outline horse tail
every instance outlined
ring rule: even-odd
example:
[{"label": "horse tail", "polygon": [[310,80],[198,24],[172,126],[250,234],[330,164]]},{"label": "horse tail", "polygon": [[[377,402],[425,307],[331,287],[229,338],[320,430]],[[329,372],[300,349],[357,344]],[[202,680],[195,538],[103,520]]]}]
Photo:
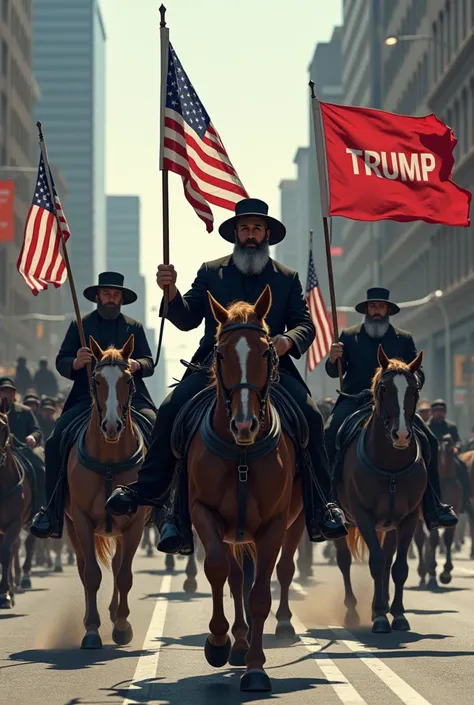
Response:
[{"label": "horse tail", "polygon": [[[367,556],[368,548],[358,528],[350,526],[352,527],[348,527],[348,535],[346,539],[348,547],[353,557],[357,560],[365,560]],[[383,546],[385,536],[385,532],[377,532],[377,537],[381,546]]]},{"label": "horse tail", "polygon": [[230,544],[231,551],[234,558],[242,569],[243,566],[244,557],[246,553],[255,561],[257,556],[256,552],[256,548],[254,543],[249,543],[245,544]]},{"label": "horse tail", "polygon": [[115,553],[118,537],[107,537],[95,535],[94,539],[95,543],[95,552],[99,563],[106,569],[110,569],[112,559]]}]

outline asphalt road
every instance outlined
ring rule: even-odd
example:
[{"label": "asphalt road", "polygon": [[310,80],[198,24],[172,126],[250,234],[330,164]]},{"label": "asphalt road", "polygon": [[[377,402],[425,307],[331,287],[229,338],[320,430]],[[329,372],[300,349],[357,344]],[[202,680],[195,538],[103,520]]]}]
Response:
[{"label": "asphalt road", "polygon": [[[135,561],[135,582],[131,595],[131,620],[135,634],[131,646],[120,648],[112,644],[107,605],[111,593],[110,576],[105,574],[101,590],[102,637],[105,647],[100,651],[81,651],[83,599],[76,567],[65,567],[63,574],[34,570],[32,590],[18,596],[14,609],[0,612],[0,704],[11,705],[120,705],[136,703],[187,705],[232,705],[243,702],[276,700],[284,704],[343,705],[434,705],[474,702],[474,562],[456,553],[454,577],[451,585],[434,593],[418,589],[416,572],[411,568],[405,602],[412,632],[373,635],[368,624],[350,632],[343,629],[342,580],[337,568],[322,560],[318,551],[314,565],[314,577],[304,587],[295,581],[292,597],[293,623],[302,640],[284,648],[274,639],[275,617],[268,619],[265,639],[267,670],[273,685],[273,694],[248,694],[239,692],[239,668],[212,669],[206,662],[202,651],[210,615],[209,587],[200,565],[197,592],[191,596],[183,593],[184,560],[177,561],[177,569],[171,576],[164,568],[164,557],[155,552],[154,557],[146,557],[140,548]],[[357,565],[354,569],[356,591],[364,620],[368,620],[371,589],[367,566]],[[231,603],[227,612],[232,622]]]}]

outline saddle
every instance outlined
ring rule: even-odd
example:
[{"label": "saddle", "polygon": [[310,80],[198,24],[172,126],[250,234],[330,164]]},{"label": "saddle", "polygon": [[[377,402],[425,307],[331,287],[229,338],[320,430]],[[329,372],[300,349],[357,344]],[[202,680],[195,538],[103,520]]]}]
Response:
[{"label": "saddle", "polygon": [[[132,407],[131,411],[134,430],[138,440],[138,447],[134,454],[122,462],[111,464],[106,464],[99,462],[88,454],[85,448],[85,437],[91,416],[92,406],[74,419],[64,430],[60,441],[61,467],[57,484],[53,494],[55,501],[55,513],[58,518],[64,515],[64,484],[67,480],[67,462],[72,447],[77,443],[77,456],[81,465],[104,478],[105,486],[105,502],[110,497],[114,476],[133,468],[142,461],[150,444],[153,427],[149,419]],[[106,533],[112,533],[112,514],[107,510],[106,519]]]}]

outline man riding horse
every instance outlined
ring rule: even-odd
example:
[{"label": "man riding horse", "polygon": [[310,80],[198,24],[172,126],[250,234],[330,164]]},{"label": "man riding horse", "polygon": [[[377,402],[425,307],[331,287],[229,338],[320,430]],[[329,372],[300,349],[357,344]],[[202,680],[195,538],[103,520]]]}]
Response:
[{"label": "man riding horse", "polygon": [[455,466],[458,480],[463,488],[463,506],[466,510],[470,502],[470,482],[468,472],[465,464],[459,457],[462,447],[462,442],[456,424],[446,418],[447,410],[446,402],[442,399],[437,399],[431,403],[431,417],[428,423],[430,430],[440,442],[446,435],[450,435],[452,439],[455,458]]},{"label": "man riding horse", "polygon": [[[175,467],[175,462],[170,439],[174,421],[179,411],[187,401],[210,384],[208,365],[212,361],[217,325],[209,304],[208,291],[223,307],[238,300],[254,304],[268,283],[272,289],[272,306],[266,318],[276,353],[279,357],[280,383],[300,408],[308,422],[310,437],[308,448],[322,495],[328,498],[330,489],[328,460],[324,445],[323,420],[291,358],[299,359],[310,346],[315,336],[315,329],[308,310],[298,274],[270,258],[269,246],[281,242],[287,233],[284,224],[268,215],[268,205],[259,199],[245,199],[236,204],[235,215],[220,226],[219,233],[228,242],[234,244],[233,254],[202,265],[190,290],[183,296],[176,287],[177,274],[172,265],[159,265],[156,281],[162,290],[168,285],[170,302],[167,317],[180,330],[193,330],[205,319],[205,331],[199,347],[192,360],[192,366],[172,393],[164,400],[158,412],[151,445],[137,481],[122,490],[117,487],[107,505],[116,514],[133,513],[139,504],[149,503],[162,508],[167,505]],[[346,535],[344,515],[335,504],[327,505],[318,492],[312,477],[303,478],[303,495],[307,525],[313,527],[310,540],[319,541]],[[192,536],[190,524],[184,515],[165,522],[160,527],[161,538],[158,549],[166,553],[192,552]]]},{"label": "man riding horse", "polygon": [[[153,359],[142,324],[122,314],[120,306],[131,304],[137,300],[137,294],[124,286],[124,275],[114,272],[99,273],[98,284],[84,289],[85,299],[97,303],[96,309],[82,319],[86,342],[93,337],[104,351],[111,345],[121,349],[132,333],[134,337],[134,358],[129,361],[133,374],[135,390],[132,400],[132,407],[154,424],[156,417],[156,410],[142,379],[154,373]],[[81,347],[77,323],[73,321],[69,328],[56,359],[56,368],[60,375],[73,381],[73,385],[53,432],[46,442],[46,505],[34,517],[30,531],[39,538],[60,537],[62,533],[63,497],[58,497],[55,492],[62,466],[60,446],[63,433],[73,420],[91,407],[91,394],[86,367],[88,363],[96,366],[89,347]],[[53,498],[58,504],[53,510],[51,506]]]},{"label": "man riding horse", "polygon": [[36,508],[42,504],[44,499],[45,475],[43,453],[40,449],[42,441],[42,434],[36,416],[29,407],[16,401],[16,385],[10,377],[0,377],[0,398],[6,399],[8,411],[8,422],[11,434],[14,438],[14,450],[21,458],[27,461],[23,465],[26,472],[30,479],[30,484],[34,493],[33,500]]},{"label": "man riding horse", "polygon": [[[378,367],[377,352],[380,344],[389,358],[397,358],[407,363],[412,362],[418,354],[412,337],[409,333],[394,327],[390,322],[390,317],[398,313],[401,309],[390,300],[390,293],[386,288],[376,287],[367,290],[367,299],[356,305],[355,310],[365,316],[364,323],[342,331],[338,342],[332,344],[326,366],[326,373],[333,378],[338,378],[338,360],[341,360],[344,377],[344,394],[357,395],[371,387],[371,382]],[[429,529],[440,527],[450,528],[456,525],[458,520],[453,508],[440,502],[441,493],[438,466],[438,441],[420,416],[416,413],[414,422],[418,429],[423,431],[429,442],[431,452],[428,467],[429,483],[423,499],[423,509],[425,520]],[[326,445],[333,472],[334,486],[340,481],[335,465],[337,433],[344,421],[359,408],[360,400],[341,395],[326,426]],[[416,374],[419,388],[423,386],[425,377],[421,367]]]}]

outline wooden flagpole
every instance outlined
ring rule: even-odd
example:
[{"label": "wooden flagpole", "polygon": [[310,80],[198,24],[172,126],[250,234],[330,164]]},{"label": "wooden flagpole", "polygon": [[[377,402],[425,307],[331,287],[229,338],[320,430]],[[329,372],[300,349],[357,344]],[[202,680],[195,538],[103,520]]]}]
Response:
[{"label": "wooden flagpole", "polygon": [[[160,169],[162,173],[162,199],[163,233],[163,263],[167,265],[170,263],[169,226],[169,202],[168,171],[163,167],[164,153],[165,109],[168,67],[169,37],[169,30],[166,25],[166,7],[162,4],[159,9],[161,18],[160,27],[161,63],[161,101],[160,108],[161,124],[160,147]],[[166,286],[164,292],[164,299],[162,317],[165,318],[167,314],[169,302],[169,286]]]},{"label": "wooden flagpole", "polygon": [[[309,262],[309,258],[312,251],[313,241],[313,232],[312,228],[309,232],[309,236],[308,259],[308,264]],[[306,353],[306,361],[304,373],[304,380],[305,384],[307,384],[308,372],[308,350]],[[308,276],[307,274],[306,285],[306,291],[308,287]],[[309,272],[309,265],[307,269]]]},{"label": "wooden flagpole", "polygon": [[[333,328],[333,341],[337,342],[339,337],[336,300],[333,270],[331,252],[331,239],[328,220],[329,218],[329,194],[326,165],[324,142],[319,104],[314,91],[314,82],[310,80],[309,84],[311,92],[313,123],[315,135],[315,143],[317,156],[322,215],[325,244],[327,266]],[[340,387],[340,391],[343,392],[343,375],[341,359],[338,359],[337,364]]]},{"label": "wooden flagpole", "polygon": [[[53,213],[56,220],[61,244],[62,254],[66,268],[78,330],[81,347],[87,347],[81,315],[78,302],[76,289],[74,281],[66,244],[63,235],[62,224],[58,216],[56,205],[54,190],[51,177],[51,173],[48,159],[46,146],[41,122],[37,121],[37,126],[39,138],[39,144],[44,163],[46,179],[49,193],[53,209]],[[92,379],[90,362],[87,365],[87,371],[90,387]]]}]

